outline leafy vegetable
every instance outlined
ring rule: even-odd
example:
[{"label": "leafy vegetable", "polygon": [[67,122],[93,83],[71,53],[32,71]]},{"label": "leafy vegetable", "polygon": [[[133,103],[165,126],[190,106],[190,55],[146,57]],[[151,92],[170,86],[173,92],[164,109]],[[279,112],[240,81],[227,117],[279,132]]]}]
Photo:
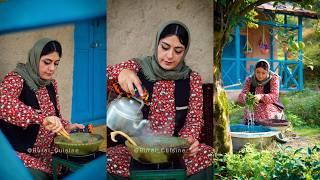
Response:
[{"label": "leafy vegetable", "polygon": [[246,107],[248,111],[252,112],[254,111],[254,107],[258,104],[258,101],[256,100],[254,95],[250,92],[246,93],[246,96],[245,101]]}]

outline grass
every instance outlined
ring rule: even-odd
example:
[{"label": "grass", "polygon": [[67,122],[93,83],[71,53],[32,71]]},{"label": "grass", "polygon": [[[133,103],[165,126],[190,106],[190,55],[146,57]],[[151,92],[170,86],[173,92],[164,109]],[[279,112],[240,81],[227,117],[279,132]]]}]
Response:
[{"label": "grass", "polygon": [[320,135],[320,128],[313,128],[307,127],[309,128],[294,128],[294,132],[296,132],[298,136],[316,136]]},{"label": "grass", "polygon": [[242,120],[244,109],[245,108],[233,102],[231,102],[230,104],[229,102],[230,112],[230,124],[240,124]]},{"label": "grass", "polygon": [[[318,34],[317,36],[314,30],[315,29],[309,28],[308,29],[304,29],[303,34],[303,39],[305,43],[306,46],[304,50],[304,57],[305,55],[304,62],[304,68],[305,66],[304,73],[305,87],[308,87],[314,89],[319,89],[320,78],[320,50],[319,52],[320,44],[320,38]],[[313,67],[313,71],[311,68],[308,67]]]}]

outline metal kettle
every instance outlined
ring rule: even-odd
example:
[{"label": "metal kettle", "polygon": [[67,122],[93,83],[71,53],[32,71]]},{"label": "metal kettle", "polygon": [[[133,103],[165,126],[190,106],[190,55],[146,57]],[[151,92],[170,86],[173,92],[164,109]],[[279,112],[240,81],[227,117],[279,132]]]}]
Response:
[{"label": "metal kettle", "polygon": [[141,110],[142,109],[144,105],[144,101],[136,97],[124,96],[126,97],[124,97],[120,95],[115,99],[108,105],[107,114],[107,126],[114,131],[120,131],[124,132],[130,136],[135,136],[142,132],[142,129],[147,125],[149,121],[145,119],[143,119],[143,114]]}]

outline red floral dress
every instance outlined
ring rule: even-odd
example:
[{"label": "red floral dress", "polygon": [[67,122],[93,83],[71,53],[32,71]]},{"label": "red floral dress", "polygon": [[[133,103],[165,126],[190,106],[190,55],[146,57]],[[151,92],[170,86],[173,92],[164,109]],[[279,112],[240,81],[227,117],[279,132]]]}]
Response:
[{"label": "red floral dress", "polygon": [[[26,127],[32,124],[40,124],[39,132],[35,143],[31,152],[32,155],[24,153],[17,152],[18,157],[21,159],[26,167],[40,170],[50,174],[52,173],[51,166],[52,158],[52,154],[57,150],[53,142],[55,134],[47,130],[41,125],[45,117],[50,116],[55,116],[56,114],[54,106],[50,99],[48,92],[46,87],[42,87],[38,89],[35,93],[41,110],[41,114],[39,114],[33,109],[29,106],[26,105],[18,99],[23,86],[24,81],[21,76],[16,73],[12,72],[5,76],[0,86],[0,119],[2,119],[9,123],[22,127]],[[57,83],[53,79],[52,83],[53,83],[56,94],[57,105],[60,112],[59,100],[58,100]],[[63,127],[66,127],[69,123],[68,121],[62,120]]]},{"label": "red floral dress", "polygon": [[[158,134],[173,135],[175,124],[175,105],[174,96],[175,82],[168,80],[161,80],[154,83],[153,92],[151,100],[150,110],[148,119],[153,133]],[[180,137],[192,137],[199,140],[199,136],[203,122],[202,115],[203,101],[201,78],[198,73],[192,72],[190,76],[190,91],[189,108],[185,123],[179,134]],[[131,159],[131,154],[124,145],[118,145],[118,146],[107,148],[107,154],[108,158],[107,163],[107,168],[108,172],[114,174],[125,177],[129,177],[129,167]],[[191,175],[210,166],[213,160],[213,148],[204,144],[200,144],[198,153],[194,156],[184,158],[187,171],[187,175]],[[117,78],[121,70],[126,69],[130,69],[136,72],[138,72],[141,68],[137,62],[133,60],[131,60],[112,66],[107,66],[108,84],[109,90],[112,86],[111,82],[117,81]]]},{"label": "red floral dress", "polygon": [[[264,94],[264,89],[264,87],[262,86],[257,86],[255,90],[255,94],[263,94],[265,95],[263,95],[259,103],[255,106],[254,113],[254,118],[255,122],[262,122],[267,121],[270,119],[280,119],[282,115],[282,110],[275,106],[273,103],[277,102],[279,98],[279,80],[278,76],[275,75],[271,78],[270,83],[270,93],[266,94]],[[246,80],[245,85],[242,91],[239,95],[238,100],[240,104],[245,104],[245,94],[250,91],[250,87],[251,83],[250,78],[249,76]],[[249,119],[249,115],[247,110],[245,108],[244,115],[243,119]]]}]

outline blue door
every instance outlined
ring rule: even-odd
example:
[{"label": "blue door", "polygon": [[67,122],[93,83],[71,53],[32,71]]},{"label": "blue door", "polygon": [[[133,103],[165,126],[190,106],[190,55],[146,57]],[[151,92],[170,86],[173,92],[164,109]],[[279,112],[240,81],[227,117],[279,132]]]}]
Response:
[{"label": "blue door", "polygon": [[106,17],[97,19],[79,22],[75,23],[74,42],[75,42],[74,47],[74,62],[73,85],[72,110],[72,117],[71,115],[72,122],[83,123],[85,124],[90,123],[97,125],[105,124],[106,113]]},{"label": "blue door", "polygon": [[[239,79],[237,79],[236,60],[237,62],[236,55],[236,48],[235,39],[232,40],[234,41],[232,41],[225,46],[223,50],[222,61],[222,75],[224,86],[231,85],[239,83]],[[245,80],[246,76],[246,61],[240,61],[240,73],[239,75],[241,83]],[[246,36],[241,35],[240,38],[240,58],[245,58],[245,54],[243,53],[243,49],[245,45],[246,40]],[[232,89],[238,88],[240,87],[235,87],[233,88],[229,88]]]}]

